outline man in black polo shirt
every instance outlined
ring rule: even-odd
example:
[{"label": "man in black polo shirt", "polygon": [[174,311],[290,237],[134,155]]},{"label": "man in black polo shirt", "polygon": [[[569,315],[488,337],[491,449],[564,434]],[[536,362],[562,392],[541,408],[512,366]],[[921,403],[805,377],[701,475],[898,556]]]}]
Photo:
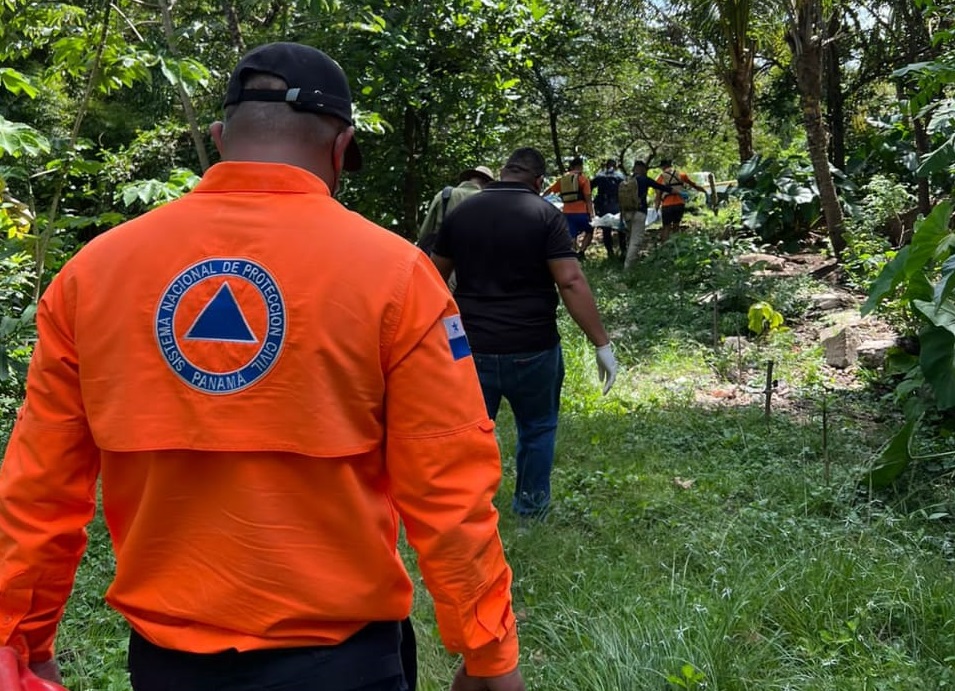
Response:
[{"label": "man in black polo shirt", "polygon": [[615,380],[617,365],[590,288],[577,260],[563,214],[539,196],[545,172],[545,158],[534,148],[521,148],[511,155],[501,172],[500,180],[456,206],[443,223],[431,258],[446,280],[456,270],[458,283],[455,294],[474,357],[489,416],[495,419],[502,397],[507,398],[514,413],[518,435],[516,455],[517,477],[513,508],[521,516],[538,516],[546,513],[550,498],[550,474],[553,463],[560,394],[564,371],[556,314],[559,293],[568,311],[594,345],[603,392],[607,393]]}]

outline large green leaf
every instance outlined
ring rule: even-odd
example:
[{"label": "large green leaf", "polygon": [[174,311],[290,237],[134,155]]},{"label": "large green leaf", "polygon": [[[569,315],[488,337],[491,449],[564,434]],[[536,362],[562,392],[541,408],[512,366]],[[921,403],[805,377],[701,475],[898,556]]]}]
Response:
[{"label": "large green leaf", "polygon": [[881,450],[872,469],[867,475],[864,481],[867,486],[873,488],[883,488],[891,485],[900,474],[904,471],[911,459],[911,455],[909,450],[910,442],[919,419],[912,419],[907,422]]},{"label": "large green leaf", "polygon": [[762,162],[762,158],[757,154],[742,165],[737,176],[738,183],[743,186],[754,178]]},{"label": "large green leaf", "polygon": [[921,178],[931,174],[952,169],[955,165],[955,136],[952,136],[945,142],[925,156],[921,162],[916,172]]},{"label": "large green leaf", "polygon": [[946,201],[934,206],[930,214],[916,223],[910,250],[905,266],[905,272],[907,276],[911,276],[921,271],[935,259],[944,259],[938,255],[940,245],[948,246],[952,240],[949,225],[952,216],[953,206],[951,201]]},{"label": "large green leaf", "polygon": [[950,256],[942,265],[940,269],[940,277],[934,288],[933,294],[933,298],[936,304],[940,304],[950,297],[955,287],[955,256]]},{"label": "large green leaf", "polygon": [[949,99],[944,101],[936,107],[932,113],[930,124],[927,128],[928,134],[933,135],[950,131],[955,125],[955,99]]},{"label": "large green leaf", "polygon": [[931,301],[919,300],[913,300],[913,306],[931,322],[936,327],[947,329],[955,336],[955,304],[948,302],[944,302],[940,304]]},{"label": "large green leaf", "polygon": [[25,155],[33,156],[50,151],[50,142],[39,132],[26,124],[7,120],[0,114],[0,158],[7,153],[15,158]]},{"label": "large green leaf", "polygon": [[33,86],[29,79],[19,72],[9,67],[0,67],[0,86],[14,94],[18,94],[23,93],[31,98],[35,98],[38,93],[37,89]]},{"label": "large green leaf", "polygon": [[906,246],[900,250],[892,260],[886,264],[872,285],[868,296],[861,308],[861,314],[865,316],[871,312],[881,303],[883,299],[894,291],[905,276],[904,270],[910,250],[910,246]]},{"label": "large green leaf", "polygon": [[933,301],[934,292],[934,288],[926,273],[918,273],[909,277],[904,285],[904,289],[901,294],[901,299],[906,301],[913,302],[916,300],[929,301]]},{"label": "large green leaf", "polygon": [[923,330],[920,335],[920,366],[927,382],[932,387],[938,407],[943,410],[955,407],[955,336],[949,328],[938,326],[932,326]]}]

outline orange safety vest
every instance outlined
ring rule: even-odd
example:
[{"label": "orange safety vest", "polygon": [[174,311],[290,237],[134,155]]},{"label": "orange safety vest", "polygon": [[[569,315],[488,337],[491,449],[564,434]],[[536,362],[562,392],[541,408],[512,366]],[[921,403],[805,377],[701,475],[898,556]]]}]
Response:
[{"label": "orange safety vest", "polygon": [[84,527],[94,515],[97,477],[101,472],[103,507],[116,555],[116,574],[106,598],[140,634],[161,647],[198,652],[336,644],[370,621],[403,619],[411,609],[412,585],[397,551],[400,517],[432,595],[443,640],[450,651],[463,653],[471,675],[504,674],[517,666],[517,640],[510,592],[511,574],[503,555],[492,499],[500,482],[500,457],[456,306],[431,262],[408,242],[340,206],[320,179],[301,169],[278,164],[225,162],[212,167],[192,193],[96,238],[65,266],[46,291],[37,313],[39,339],[28,374],[27,394],[0,470],[0,644],[11,644],[32,661],[50,659],[57,624],[85,544]]},{"label": "orange safety vest", "polygon": [[[587,201],[590,200],[592,191],[590,179],[582,173],[578,174],[578,182],[579,190],[583,198],[575,201],[564,203],[562,209],[563,213],[568,214],[589,213]],[[559,178],[545,190],[544,194],[549,194],[553,193],[560,194],[560,184],[561,178]]]}]

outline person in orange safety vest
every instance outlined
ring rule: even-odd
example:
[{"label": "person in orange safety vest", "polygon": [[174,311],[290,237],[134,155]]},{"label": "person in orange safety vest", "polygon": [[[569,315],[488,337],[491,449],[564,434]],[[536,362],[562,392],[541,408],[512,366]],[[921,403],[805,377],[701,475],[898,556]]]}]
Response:
[{"label": "person in orange safety vest", "polygon": [[510,581],[492,500],[502,478],[499,453],[457,308],[430,259],[408,242],[348,210],[334,199],[343,172],[360,168],[347,78],[337,63],[318,49],[275,42],[243,56],[228,82],[224,121],[213,124],[210,132],[222,157],[191,193],[91,240],[54,278],[37,307],[38,340],[29,370],[26,395],[0,469],[0,645],[10,646],[40,678],[59,681],[53,644],[96,507],[97,479],[116,557],[116,572],[105,598],[130,624],[129,671],[135,691],[241,689],[401,691],[409,688],[408,657],[401,654],[402,626],[412,607],[412,584],[397,550],[400,521],[417,556],[445,647],[463,657],[452,691],[523,691]]}]

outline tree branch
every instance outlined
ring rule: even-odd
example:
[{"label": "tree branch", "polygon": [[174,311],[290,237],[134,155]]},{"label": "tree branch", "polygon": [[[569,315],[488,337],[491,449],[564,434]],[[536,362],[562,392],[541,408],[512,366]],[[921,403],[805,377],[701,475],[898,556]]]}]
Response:
[{"label": "tree branch", "polygon": [[72,162],[82,123],[88,111],[93,92],[100,73],[102,58],[107,43],[111,11],[113,7],[111,3],[106,3],[98,42],[87,82],[76,115],[68,142],[63,166],[56,181],[47,218],[45,227],[38,230],[34,256],[34,262],[36,273],[36,284],[34,288],[34,301],[39,301],[42,289],[42,277],[45,270],[45,263],[47,251],[55,230],[55,225],[66,182],[72,169]]},{"label": "tree branch", "polygon": [[[210,165],[210,161],[203,137],[199,127],[196,113],[185,87],[180,80],[176,85],[181,103],[188,123],[202,172],[206,171]],[[174,29],[171,12],[176,0],[158,0],[160,11],[162,15],[162,22],[164,34],[170,54],[174,57],[178,57],[178,50],[176,46]]]}]

